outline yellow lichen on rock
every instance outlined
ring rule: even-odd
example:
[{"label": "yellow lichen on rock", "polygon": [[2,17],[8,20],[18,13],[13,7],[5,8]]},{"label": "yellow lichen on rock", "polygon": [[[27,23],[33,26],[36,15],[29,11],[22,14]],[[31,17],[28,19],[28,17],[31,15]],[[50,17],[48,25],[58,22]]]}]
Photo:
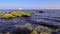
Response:
[{"label": "yellow lichen on rock", "polygon": [[4,13],[0,12],[0,17],[4,15],[2,14]]},{"label": "yellow lichen on rock", "polygon": [[9,14],[11,14],[16,17],[21,17],[22,15],[22,14],[15,11],[14,11]]},{"label": "yellow lichen on rock", "polygon": [[24,12],[22,13],[23,15],[32,16],[32,13],[30,12]]},{"label": "yellow lichen on rock", "polygon": [[16,17],[8,13],[2,16],[2,17],[7,19]]},{"label": "yellow lichen on rock", "polygon": [[21,11],[22,12],[18,12],[21,14],[25,16],[25,15],[30,17],[31,15],[32,17],[32,13],[31,12],[27,12]]}]

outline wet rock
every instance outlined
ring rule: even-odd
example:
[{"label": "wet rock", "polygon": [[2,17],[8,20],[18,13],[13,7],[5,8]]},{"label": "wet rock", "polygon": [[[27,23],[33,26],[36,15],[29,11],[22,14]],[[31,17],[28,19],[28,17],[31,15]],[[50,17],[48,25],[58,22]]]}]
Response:
[{"label": "wet rock", "polygon": [[31,16],[23,15],[21,16],[24,17],[29,17]]},{"label": "wet rock", "polygon": [[25,17],[31,17],[32,15],[32,13],[30,12],[22,12],[24,18]]},{"label": "wet rock", "polygon": [[17,24],[16,27],[17,28],[26,28],[32,31],[33,29],[31,25],[29,24],[31,23],[26,23],[26,24],[18,26]]},{"label": "wet rock", "polygon": [[49,33],[43,32],[39,33],[42,34],[47,34]]},{"label": "wet rock", "polygon": [[50,28],[42,26],[38,26],[34,28],[33,33],[35,31],[40,32],[44,33],[43,32],[50,34],[51,34],[52,30]]},{"label": "wet rock", "polygon": [[6,32],[6,34],[10,34],[10,32]]},{"label": "wet rock", "polygon": [[22,15],[22,14],[15,11],[13,11],[9,13],[16,17],[21,17]]},{"label": "wet rock", "polygon": [[1,12],[0,13],[0,17],[1,19],[4,14]]},{"label": "wet rock", "polygon": [[0,17],[4,15],[2,14],[4,13],[0,12]]},{"label": "wet rock", "polygon": [[52,32],[52,34],[60,34],[59,32]]},{"label": "wet rock", "polygon": [[45,12],[41,10],[41,11],[38,12],[40,13],[45,13]]},{"label": "wet rock", "polygon": [[2,34],[2,32],[0,32],[0,34]]},{"label": "wet rock", "polygon": [[8,13],[4,15],[3,14],[2,18],[9,19],[16,17]]},{"label": "wet rock", "polygon": [[32,32],[29,30],[25,28],[23,29],[18,28],[20,29],[16,29],[10,33],[15,34],[30,34]]}]

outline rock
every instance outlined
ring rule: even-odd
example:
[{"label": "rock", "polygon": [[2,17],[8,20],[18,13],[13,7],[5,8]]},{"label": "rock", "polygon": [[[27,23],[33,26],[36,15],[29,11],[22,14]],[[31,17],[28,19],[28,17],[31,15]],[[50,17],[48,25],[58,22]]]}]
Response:
[{"label": "rock", "polygon": [[43,32],[39,33],[42,34],[47,34],[49,33]]},{"label": "rock", "polygon": [[32,13],[30,12],[22,12],[23,16],[22,14],[22,17],[31,17],[32,15]]},{"label": "rock", "polygon": [[2,18],[8,19],[16,17],[8,13],[2,16]]},{"label": "rock", "polygon": [[41,11],[38,12],[40,13],[45,13],[45,12],[41,10]]},{"label": "rock", "polygon": [[4,13],[0,12],[0,18],[4,15],[2,14]]},{"label": "rock", "polygon": [[16,17],[21,17],[22,15],[22,14],[14,11],[9,13]]},{"label": "rock", "polygon": [[34,31],[30,34],[38,34],[38,32],[33,30]]},{"label": "rock", "polygon": [[26,24],[18,26],[15,27],[18,28],[26,28],[32,31],[33,29],[30,24],[31,23],[26,23]]},{"label": "rock", "polygon": [[6,32],[6,34],[10,34],[10,32]]},{"label": "rock", "polygon": [[31,32],[31,31],[25,28],[24,29],[18,28],[20,29],[16,29],[10,33],[14,34],[30,34]]},{"label": "rock", "polygon": [[47,27],[41,26],[37,26],[39,27],[35,27],[34,30],[35,31],[40,32],[44,32],[50,34],[51,34],[52,30]]},{"label": "rock", "polygon": [[0,32],[0,34],[2,34],[2,32]]}]

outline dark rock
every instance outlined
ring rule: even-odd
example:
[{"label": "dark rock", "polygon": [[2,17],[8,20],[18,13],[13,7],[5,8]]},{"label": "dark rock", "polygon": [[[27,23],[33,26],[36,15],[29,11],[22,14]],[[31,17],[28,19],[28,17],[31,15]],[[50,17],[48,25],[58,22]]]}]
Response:
[{"label": "dark rock", "polygon": [[57,34],[57,32],[52,32],[52,34]]},{"label": "dark rock", "polygon": [[45,12],[41,10],[41,11],[38,12],[40,13],[45,13]]},{"label": "dark rock", "polygon": [[13,33],[10,34],[30,34],[31,32],[31,31],[25,28],[26,29],[17,29],[11,32]]},{"label": "dark rock", "polygon": [[23,15],[21,16],[24,17],[29,17],[31,16]]}]

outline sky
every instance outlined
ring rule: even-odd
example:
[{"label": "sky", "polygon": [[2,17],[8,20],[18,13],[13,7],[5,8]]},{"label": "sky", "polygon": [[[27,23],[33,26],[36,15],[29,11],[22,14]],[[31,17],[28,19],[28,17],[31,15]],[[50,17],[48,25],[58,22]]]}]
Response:
[{"label": "sky", "polygon": [[0,0],[0,9],[15,9],[19,8],[30,9],[60,9],[60,0]]}]

